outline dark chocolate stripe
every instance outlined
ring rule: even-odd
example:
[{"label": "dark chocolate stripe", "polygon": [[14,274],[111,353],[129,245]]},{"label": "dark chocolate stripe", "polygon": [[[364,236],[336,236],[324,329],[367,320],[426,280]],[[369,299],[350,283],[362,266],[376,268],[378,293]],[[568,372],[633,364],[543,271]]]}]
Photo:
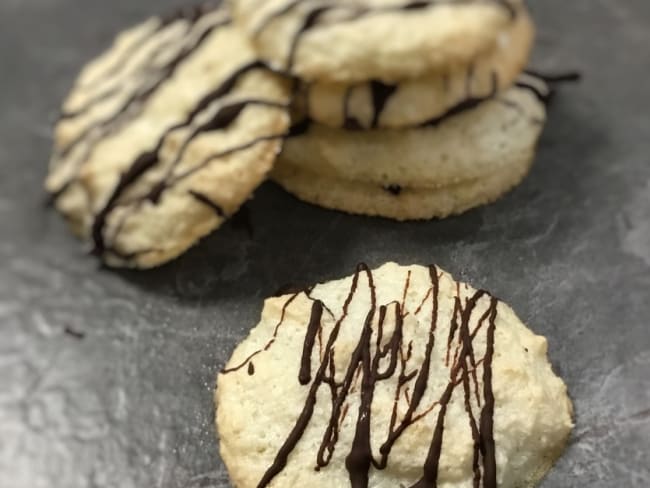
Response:
[{"label": "dark chocolate stripe", "polygon": [[582,78],[582,74],[576,71],[572,71],[556,73],[544,73],[531,69],[527,69],[523,72],[536,78],[538,78],[549,84],[579,82]]},{"label": "dark chocolate stripe", "polygon": [[483,365],[484,372],[483,383],[485,404],[481,413],[480,426],[480,448],[483,459],[484,471],[484,487],[489,488],[497,488],[497,475],[495,451],[495,443],[493,431],[494,427],[494,413],[495,401],[492,384],[492,364],[494,353],[495,334],[497,310],[498,303],[495,298],[491,298],[490,312],[485,359]]},{"label": "dark chocolate stripe", "polygon": [[205,195],[201,193],[191,190],[187,192],[194,198],[201,203],[205,205],[211,209],[220,217],[225,218],[226,215],[222,207]]},{"label": "dark chocolate stripe", "polygon": [[371,128],[377,128],[380,118],[387,103],[390,98],[396,91],[399,86],[391,84],[390,85],[374,79],[370,84],[371,93],[373,110],[373,117],[371,123]]},{"label": "dark chocolate stripe", "polygon": [[317,334],[321,326],[321,323],[323,308],[322,302],[317,300],[313,302],[310,320],[304,342],[299,377],[299,382],[303,385],[309,384],[311,381],[311,358]]},{"label": "dark chocolate stripe", "polygon": [[492,87],[491,92],[489,95],[482,97],[476,97],[470,96],[465,100],[461,102],[449,109],[443,114],[437,117],[435,117],[421,124],[422,127],[427,127],[436,126],[449,119],[457,115],[475,108],[484,102],[493,98],[497,94],[498,86],[498,81],[496,73],[492,73]]},{"label": "dark chocolate stripe", "polygon": [[540,88],[530,83],[525,82],[525,81],[521,79],[515,82],[516,87],[528,90],[533,93],[538,100],[545,105],[549,103],[553,96],[553,92],[550,88],[546,93],[540,90]]}]

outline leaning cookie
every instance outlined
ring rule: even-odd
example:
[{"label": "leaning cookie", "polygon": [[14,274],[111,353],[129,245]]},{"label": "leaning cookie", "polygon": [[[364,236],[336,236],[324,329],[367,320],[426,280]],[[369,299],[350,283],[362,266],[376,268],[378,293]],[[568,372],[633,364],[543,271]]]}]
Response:
[{"label": "leaning cookie", "polygon": [[201,7],[166,18],[152,19],[119,36],[112,48],[83,71],[64,107],[56,128],[54,154],[46,184],[58,208],[77,234],[92,241],[96,253],[112,266],[152,267],[176,257],[231,216],[266,176],[279,150],[288,125],[287,110],[289,87],[261,65],[247,41],[233,25],[224,7]]},{"label": "leaning cookie", "polygon": [[483,290],[475,290],[436,267],[400,266],[392,262],[374,270],[360,264],[353,276],[266,301],[260,323],[237,348],[218,380],[216,403],[222,456],[236,488],[310,486],[367,488],[443,486],[447,488],[483,487],[521,488],[534,487],[563,452],[572,428],[572,406],[564,383],[553,372],[547,358],[547,340],[531,332],[508,306]]},{"label": "leaning cookie", "polygon": [[533,23],[527,13],[522,10],[515,20],[499,37],[493,48],[487,50],[468,64],[454,64],[441,71],[421,78],[389,83],[374,81],[355,84],[315,82],[304,86],[302,96],[306,98],[304,104],[308,117],[315,122],[332,127],[351,129],[398,128],[412,127],[440,117],[454,107],[469,100],[481,99],[510,87],[527,63],[534,35]]},{"label": "leaning cookie", "polygon": [[287,71],[306,81],[337,82],[353,83],[373,79],[389,82],[422,76],[457,63],[467,64],[496,42],[501,34],[517,17],[523,8],[521,0],[455,0],[442,2],[438,0],[412,1],[404,0],[267,0],[230,0],[235,18],[254,43],[261,57],[277,69]]},{"label": "leaning cookie", "polygon": [[362,183],[378,187],[400,186],[404,188],[435,189],[511,171],[517,174],[529,165],[546,118],[546,105],[550,92],[545,82],[524,74],[513,88],[483,100],[470,100],[461,104],[443,116],[423,126],[405,129],[389,130],[351,131],[330,128],[307,121],[297,124],[286,142],[276,165],[278,169],[274,177],[284,184],[283,168],[290,168],[304,174],[312,174],[323,178]]}]

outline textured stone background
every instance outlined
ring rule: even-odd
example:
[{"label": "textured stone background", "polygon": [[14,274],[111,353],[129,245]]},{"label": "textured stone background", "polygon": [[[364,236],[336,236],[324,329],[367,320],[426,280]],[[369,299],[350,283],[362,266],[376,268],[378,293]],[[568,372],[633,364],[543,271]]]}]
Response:
[{"label": "textured stone background", "polygon": [[231,224],[178,261],[150,273],[121,273],[103,270],[67,232],[61,219],[42,205],[41,182],[46,171],[52,123],[60,101],[83,62],[100,51],[120,29],[176,2],[167,0],[0,0],[0,486],[8,488],[154,487],[175,488],[224,488],[229,486],[214,440],[211,396],[214,377],[233,347],[257,320],[263,297],[289,281],[308,283],[346,275],[360,259],[376,265],[388,260],[422,263],[434,262],[509,302],[536,331],[549,337],[551,358],[568,383],[577,408],[577,426],[571,446],[543,487],[650,487],[650,101],[647,78],[650,73],[650,4],[645,0],[531,0],[540,28],[536,67],[578,68],[586,74],[583,84],[564,87],[554,106],[533,173],[519,189],[493,206],[441,222],[398,224],[382,220],[351,217],[303,205],[267,183],[249,206],[254,232],[252,238],[244,227]]}]

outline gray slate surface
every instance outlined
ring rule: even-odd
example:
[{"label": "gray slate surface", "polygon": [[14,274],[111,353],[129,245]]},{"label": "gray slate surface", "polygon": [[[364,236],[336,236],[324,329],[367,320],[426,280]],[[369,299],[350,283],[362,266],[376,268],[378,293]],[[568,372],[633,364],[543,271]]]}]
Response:
[{"label": "gray slate surface", "polygon": [[229,487],[213,434],[212,381],[234,346],[256,321],[264,297],[287,282],[311,283],[349,274],[360,259],[376,265],[390,259],[409,264],[434,262],[509,302],[536,331],[549,337],[551,359],[567,381],[577,409],[577,428],[570,448],[543,487],[650,487],[650,117],[647,77],[650,73],[650,4],[645,0],[531,0],[540,28],[536,67],[580,68],[587,78],[581,85],[565,87],[555,103],[534,171],[521,187],[497,204],[447,221],[407,224],[348,216],[303,205],[267,183],[249,206],[254,234],[232,224],[177,261],[155,272],[131,273],[103,271],[70,234],[56,214],[43,208],[41,186],[50,147],[50,127],[60,102],[82,64],[106,46],[116,31],[175,3],[171,0],[0,0],[0,486],[4,488],[159,487]]}]

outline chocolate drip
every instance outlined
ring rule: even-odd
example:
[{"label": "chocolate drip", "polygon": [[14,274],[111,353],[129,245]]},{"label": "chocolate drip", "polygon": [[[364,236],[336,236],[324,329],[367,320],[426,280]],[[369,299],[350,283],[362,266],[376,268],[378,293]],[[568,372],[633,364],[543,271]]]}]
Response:
[{"label": "chocolate drip", "polygon": [[[360,264],[357,268],[340,316],[335,322],[317,359],[318,368],[313,376],[311,370],[316,338],[320,344],[323,331],[322,315],[325,305],[314,299],[305,335],[298,377],[299,384],[309,387],[304,406],[293,427],[257,487],[264,488],[282,471],[311,421],[320,389],[324,386],[329,391],[332,408],[316,457],[316,470],[322,469],[330,463],[339,439],[339,430],[349,411],[348,396],[358,392],[359,400],[353,439],[345,463],[352,488],[368,488],[371,469],[385,470],[393,445],[410,426],[437,409],[433,433],[421,477],[411,488],[437,487],[444,436],[446,415],[457,388],[461,385],[468,420],[474,445],[473,466],[473,487],[496,488],[496,465],[493,421],[495,402],[492,386],[492,366],[498,301],[483,290],[476,292],[462,303],[458,286],[447,345],[447,358],[443,361],[448,365],[452,344],[457,341],[459,345],[449,370],[449,381],[436,402],[421,411],[420,406],[428,388],[440,315],[440,277],[436,266],[429,267],[431,286],[424,299],[431,303],[431,314],[423,360],[416,370],[408,372],[408,364],[412,359],[412,342],[404,343],[403,320],[407,313],[404,306],[411,278],[409,271],[404,287],[402,303],[394,302],[377,307],[373,274],[365,264]],[[370,304],[358,340],[340,381],[336,379],[335,352],[338,335],[347,317],[350,305],[357,294],[361,275],[365,275],[370,296]],[[397,376],[397,387],[386,440],[380,445],[378,458],[372,453],[371,438],[380,434],[371,432],[373,396],[378,383]],[[287,307],[296,298],[295,294],[286,302],[272,338],[264,349],[254,353],[241,364],[222,373],[232,373],[249,363],[253,357],[269,349],[275,340]],[[485,356],[477,362],[472,341],[487,324]],[[469,330],[479,302],[489,298],[489,306],[479,319],[474,329]],[[403,394],[408,402],[408,409],[402,418],[398,419],[398,404]],[[483,407],[477,383],[477,369],[483,367],[482,386]],[[390,338],[386,337],[387,318],[392,317],[394,325]],[[413,380],[414,384],[410,396],[405,386]],[[472,398],[480,409],[480,416],[475,414]]]},{"label": "chocolate drip", "polygon": [[94,243],[93,254],[100,256],[103,255],[106,249],[103,232],[104,226],[109,213],[113,208],[121,194],[130,184],[141,176],[145,171],[158,162],[158,148],[153,151],[144,153],[137,158],[126,172],[122,174],[115,188],[104,206],[95,217],[92,227],[91,235]]},{"label": "chocolate drip", "polygon": [[212,200],[205,195],[201,193],[191,190],[187,192],[198,201],[213,210],[215,214],[219,217],[223,218],[227,217],[222,207]]},{"label": "chocolate drip", "polygon": [[311,316],[304,343],[299,376],[299,383],[305,386],[311,382],[311,358],[317,334],[321,326],[321,321],[323,309],[322,301],[313,301]]},{"label": "chocolate drip", "polygon": [[546,105],[550,104],[555,94],[554,85],[562,83],[577,82],[581,80],[581,74],[577,72],[571,72],[555,74],[543,74],[533,70],[527,69],[525,74],[538,79],[552,86],[544,90],[532,83],[527,82],[525,78],[521,77],[515,82],[515,86],[531,91],[538,99],[542,103]]},{"label": "chocolate drip", "polygon": [[[459,357],[450,374],[450,381],[439,402],[440,406],[433,437],[423,470],[423,477],[410,488],[424,488],[437,486],[438,473],[444,435],[444,425],[447,408],[452,398],[455,389],[458,385],[457,376],[461,373],[461,383],[467,386],[468,378],[468,370],[467,361],[473,359],[473,348],[469,330],[469,324],[473,310],[480,299],[488,293],[484,291],[478,291],[467,301],[467,305],[461,312],[460,337],[462,348]],[[483,444],[494,444],[491,431],[487,432],[481,431],[477,433],[472,427],[475,454],[474,460],[475,474],[475,483],[477,478],[476,453]],[[491,465],[492,459],[484,458],[484,470],[486,474],[490,471],[496,473],[496,467]],[[483,487],[496,488],[495,484],[490,484],[490,478],[486,476]],[[468,403],[469,388],[465,388],[466,408]],[[494,317],[496,317],[496,302],[492,299],[495,312]],[[491,385],[484,385],[487,391],[491,391]],[[472,415],[469,411],[470,425],[472,426]]]},{"label": "chocolate drip", "polygon": [[494,98],[498,90],[498,81],[496,73],[492,73],[492,88],[489,95],[482,97],[476,97],[469,95],[467,99],[450,108],[443,114],[421,124],[422,127],[427,127],[437,126],[448,119],[457,115],[475,108],[484,102]]},{"label": "chocolate drip", "polygon": [[575,71],[571,71],[567,72],[550,74],[548,73],[542,73],[538,71],[530,69],[526,69],[524,72],[529,75],[542,80],[547,83],[551,84],[564,83],[579,82],[582,78],[582,73]]},{"label": "chocolate drip", "polygon": [[432,1],[423,0],[419,0],[421,1],[414,1],[410,2],[402,7],[401,6],[401,10],[407,11],[408,10],[417,10],[421,9],[426,8],[432,5]]},{"label": "chocolate drip", "polygon": [[255,368],[253,363],[251,362],[248,364],[247,373],[249,376],[253,376],[255,373]]},{"label": "chocolate drip", "polygon": [[432,284],[432,313],[428,339],[425,351],[425,358],[422,365],[417,374],[416,381],[411,399],[407,410],[402,421],[394,431],[393,425],[386,441],[380,448],[380,452],[382,456],[381,466],[385,467],[390,453],[394,444],[408,427],[413,423],[415,413],[427,389],[430,370],[431,357],[435,343],[435,333],[437,328],[438,312],[439,279],[436,267],[430,265],[429,272]]},{"label": "chocolate drip", "polygon": [[549,90],[545,92],[538,87],[521,79],[516,81],[514,85],[520,88],[526,89],[533,93],[538,100],[544,105],[548,105],[552,99],[554,94],[553,90]]},{"label": "chocolate drip", "polygon": [[307,14],[302,25],[295,34],[291,42],[286,68],[289,72],[293,66],[299,43],[303,35],[317,24],[320,17],[329,11],[333,7],[317,7]]},{"label": "chocolate drip", "polygon": [[370,83],[372,98],[373,112],[373,116],[371,124],[372,129],[378,127],[379,120],[382,114],[386,104],[390,98],[397,90],[397,85],[391,85],[375,80]]},{"label": "chocolate drip", "polygon": [[480,426],[481,426],[480,447],[484,462],[484,486],[487,488],[496,488],[497,484],[495,446],[493,431],[494,425],[494,409],[495,401],[492,383],[492,364],[494,353],[495,331],[496,326],[495,323],[497,312],[497,300],[492,297],[491,301],[485,358],[483,367],[484,371],[483,383],[484,391],[485,404],[481,413]]},{"label": "chocolate drip", "polygon": [[[474,109],[486,102],[495,98],[498,93],[498,79],[496,73],[492,73],[492,88],[488,95],[480,97],[475,97],[468,93],[468,97],[464,100],[449,109],[444,113],[440,115],[422,123],[414,127],[435,127],[456,116]],[[311,118],[305,117],[291,127],[287,134],[287,138],[300,136],[306,134],[314,122]],[[543,103],[547,104],[552,94],[543,92],[537,87],[521,78],[515,83],[515,86],[532,91]],[[364,128],[354,117],[349,114],[348,103],[347,99],[349,95],[346,95],[344,102],[344,124],[343,128],[347,130],[363,130]],[[382,188],[395,195],[399,195],[403,189],[397,185],[390,185]]]}]

